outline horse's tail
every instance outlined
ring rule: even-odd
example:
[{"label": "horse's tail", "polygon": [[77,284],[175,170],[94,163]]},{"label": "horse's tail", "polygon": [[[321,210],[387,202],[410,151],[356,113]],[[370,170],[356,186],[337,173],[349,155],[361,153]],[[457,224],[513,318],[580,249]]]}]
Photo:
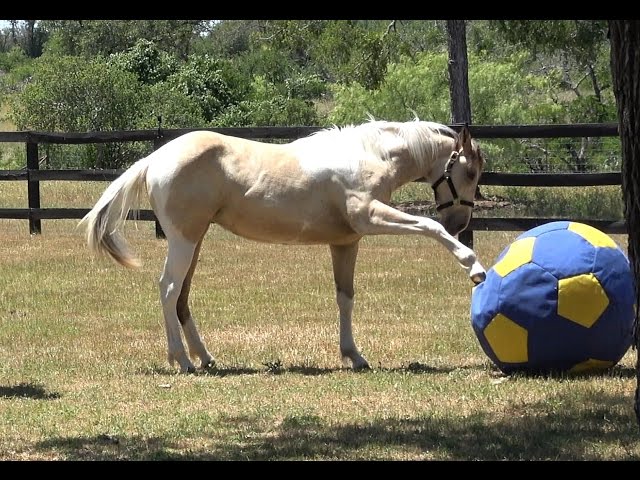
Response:
[{"label": "horse's tail", "polygon": [[140,261],[131,253],[121,231],[130,209],[139,209],[139,202],[142,191],[146,191],[145,180],[150,158],[146,157],[135,163],[113,182],[108,187],[90,212],[85,215],[77,226],[85,225],[86,231],[86,238],[88,246],[92,251],[98,254],[106,254],[115,261],[124,266],[133,268],[141,265]]}]

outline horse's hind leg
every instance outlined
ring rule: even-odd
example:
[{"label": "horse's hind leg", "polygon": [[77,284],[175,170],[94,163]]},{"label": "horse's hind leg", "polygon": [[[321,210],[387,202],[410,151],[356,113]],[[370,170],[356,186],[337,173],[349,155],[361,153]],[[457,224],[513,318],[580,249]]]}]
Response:
[{"label": "horse's hind leg", "polygon": [[362,357],[355,344],[352,332],[352,316],[354,292],[354,274],[359,242],[348,245],[330,245],[336,291],[336,298],[339,310],[340,330],[340,349],[343,360],[350,359],[354,369],[368,369],[370,364]]},{"label": "horse's hind leg", "polygon": [[168,251],[163,272],[159,281],[160,294],[164,315],[168,346],[168,358],[170,365],[177,361],[182,372],[195,372],[195,367],[188,357],[182,339],[179,318],[177,312],[177,306],[184,282],[191,267],[195,252],[198,244],[187,240],[182,236],[163,226],[168,242]]},{"label": "horse's hind leg", "polygon": [[201,366],[204,367],[212,364],[213,358],[206,348],[198,332],[188,304],[188,300],[192,278],[198,262],[198,259],[204,236],[197,244],[194,251],[190,267],[183,282],[181,291],[177,301],[177,306],[176,308],[179,321],[183,329],[191,358],[198,357],[201,361]]}]

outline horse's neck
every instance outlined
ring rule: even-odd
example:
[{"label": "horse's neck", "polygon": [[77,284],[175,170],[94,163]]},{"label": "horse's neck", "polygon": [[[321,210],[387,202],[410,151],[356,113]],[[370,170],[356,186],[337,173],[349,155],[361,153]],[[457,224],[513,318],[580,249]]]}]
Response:
[{"label": "horse's neck", "polygon": [[413,158],[408,154],[393,157],[391,161],[394,165],[390,169],[390,181],[392,186],[392,190],[395,190],[406,184],[416,180],[423,176],[422,171]]},{"label": "horse's neck", "polygon": [[424,177],[428,183],[432,184],[440,178],[444,174],[447,162],[455,146],[455,141],[451,138],[443,136],[440,136],[434,154],[430,159],[426,159],[424,163],[425,168],[424,171]]},{"label": "horse's neck", "polygon": [[448,154],[454,146],[448,137],[441,137],[437,144],[433,155],[428,158],[420,159],[415,158],[408,149],[400,155],[394,156],[392,160],[394,165],[392,182],[394,185],[394,190],[408,183],[424,177],[431,184],[437,180],[444,172]]}]

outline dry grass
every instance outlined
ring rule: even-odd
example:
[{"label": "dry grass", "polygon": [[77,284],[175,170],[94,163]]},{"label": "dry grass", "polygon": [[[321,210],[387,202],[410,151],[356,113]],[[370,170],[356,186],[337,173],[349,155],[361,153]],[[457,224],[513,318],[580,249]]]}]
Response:
[{"label": "dry grass", "polygon": [[[149,459],[256,460],[344,459],[449,460],[484,459],[575,459],[598,460],[640,459],[640,447],[633,409],[635,351],[610,372],[585,377],[501,377],[483,353],[470,327],[469,306],[472,284],[454,260],[436,242],[414,237],[369,237],[362,241],[356,275],[355,339],[374,369],[370,372],[356,373],[342,369],[338,351],[338,327],[328,247],[283,247],[246,241],[213,227],[205,240],[192,291],[192,308],[205,341],[217,360],[216,368],[193,375],[180,375],[166,364],[166,343],[158,296],[157,283],[167,243],[155,239],[152,223],[128,223],[127,236],[144,263],[140,271],[128,270],[88,256],[81,232],[75,230],[75,221],[43,221],[43,235],[29,237],[27,222],[0,219],[0,459]],[[43,205],[87,207],[107,185],[60,184],[65,186],[43,191]],[[476,248],[487,268],[517,233],[476,233]],[[23,206],[18,184],[0,183],[2,202]],[[626,247],[626,236],[615,239]]]}]

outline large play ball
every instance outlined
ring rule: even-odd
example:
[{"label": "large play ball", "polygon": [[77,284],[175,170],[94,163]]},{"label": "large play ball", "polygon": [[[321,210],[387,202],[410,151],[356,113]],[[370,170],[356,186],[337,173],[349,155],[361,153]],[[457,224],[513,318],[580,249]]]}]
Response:
[{"label": "large play ball", "polygon": [[519,371],[531,373],[581,372],[612,367],[623,357],[631,345],[634,316],[634,279],[628,259],[613,239],[596,228],[576,222],[560,221],[545,224],[525,232],[501,252],[492,268],[487,273],[486,281],[473,288],[471,307],[472,326],[483,350],[499,369],[508,374]]}]

